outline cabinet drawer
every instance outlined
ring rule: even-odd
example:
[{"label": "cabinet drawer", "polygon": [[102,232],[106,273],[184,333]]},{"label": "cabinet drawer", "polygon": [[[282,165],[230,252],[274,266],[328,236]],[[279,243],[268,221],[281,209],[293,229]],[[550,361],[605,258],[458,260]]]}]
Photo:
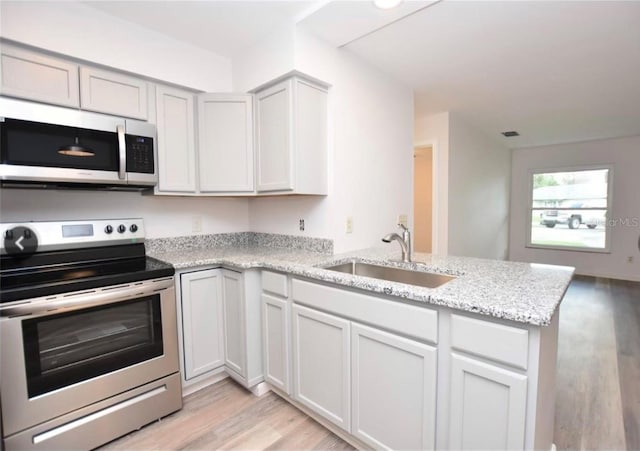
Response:
[{"label": "cabinet drawer", "polygon": [[293,300],[297,302],[373,325],[405,335],[409,335],[418,339],[435,343],[437,342],[438,326],[437,312],[431,309],[407,304],[397,301],[389,300],[305,281],[294,279],[292,283],[292,290]]},{"label": "cabinet drawer", "polygon": [[527,369],[528,353],[528,330],[453,314],[451,318],[451,347],[523,369]]},{"label": "cabinet drawer", "polygon": [[287,282],[287,277],[282,274],[266,271],[262,271],[262,290],[268,292],[284,297],[288,297]]}]

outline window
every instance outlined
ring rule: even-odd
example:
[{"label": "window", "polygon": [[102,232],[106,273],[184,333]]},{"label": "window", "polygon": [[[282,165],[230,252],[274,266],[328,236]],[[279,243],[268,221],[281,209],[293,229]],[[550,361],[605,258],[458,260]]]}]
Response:
[{"label": "window", "polygon": [[609,234],[608,220],[611,201],[611,189],[612,169],[607,167],[565,170],[551,170],[531,173],[530,220],[527,247],[534,247],[602,252],[608,252]]}]

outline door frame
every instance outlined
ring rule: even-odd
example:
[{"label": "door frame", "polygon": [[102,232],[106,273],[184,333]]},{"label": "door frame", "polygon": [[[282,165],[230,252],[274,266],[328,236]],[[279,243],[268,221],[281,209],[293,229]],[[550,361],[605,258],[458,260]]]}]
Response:
[{"label": "door frame", "polygon": [[[440,201],[440,195],[447,195],[440,187],[443,182],[446,186],[447,181],[446,173],[443,177],[438,170],[440,164],[441,158],[440,152],[437,140],[425,140],[413,144],[413,152],[415,156],[415,150],[421,148],[431,147],[432,151],[432,247],[431,254],[447,255],[447,236],[446,232],[448,224],[446,222],[447,217],[445,208]],[[412,168],[412,197],[415,184],[415,161]],[[443,221],[443,230],[441,230],[441,221]],[[412,230],[415,230],[415,224],[412,224]],[[412,218],[415,222],[415,211]]]}]

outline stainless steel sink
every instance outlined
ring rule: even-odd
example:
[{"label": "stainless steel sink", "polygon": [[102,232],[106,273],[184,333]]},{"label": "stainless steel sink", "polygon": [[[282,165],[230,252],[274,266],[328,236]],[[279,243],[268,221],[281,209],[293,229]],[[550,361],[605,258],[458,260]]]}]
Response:
[{"label": "stainless steel sink", "polygon": [[358,262],[350,262],[342,264],[323,268],[325,269],[355,275],[414,285],[430,288],[435,288],[456,278],[455,277],[441,274],[415,271],[392,267],[381,266]]}]

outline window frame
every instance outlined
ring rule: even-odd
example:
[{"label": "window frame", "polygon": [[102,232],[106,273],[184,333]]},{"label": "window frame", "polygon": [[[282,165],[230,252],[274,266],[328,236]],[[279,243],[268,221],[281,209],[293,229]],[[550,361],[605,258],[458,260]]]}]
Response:
[{"label": "window frame", "polygon": [[[600,253],[611,253],[611,242],[613,198],[614,168],[612,164],[599,164],[597,165],[588,165],[529,169],[528,174],[528,201],[526,227],[526,237],[525,248],[540,249],[581,252]],[[568,172],[591,171],[592,170],[608,170],[607,181],[607,203],[604,228],[605,238],[605,243],[604,248],[580,247],[572,246],[552,245],[536,244],[532,243],[532,229],[534,208],[533,203],[534,175],[551,173]],[[602,208],[592,207],[583,210],[602,210]],[[576,208],[564,208],[570,210],[576,210]],[[535,208],[535,210],[541,210],[540,206]],[[554,208],[560,210],[563,208]]]}]

